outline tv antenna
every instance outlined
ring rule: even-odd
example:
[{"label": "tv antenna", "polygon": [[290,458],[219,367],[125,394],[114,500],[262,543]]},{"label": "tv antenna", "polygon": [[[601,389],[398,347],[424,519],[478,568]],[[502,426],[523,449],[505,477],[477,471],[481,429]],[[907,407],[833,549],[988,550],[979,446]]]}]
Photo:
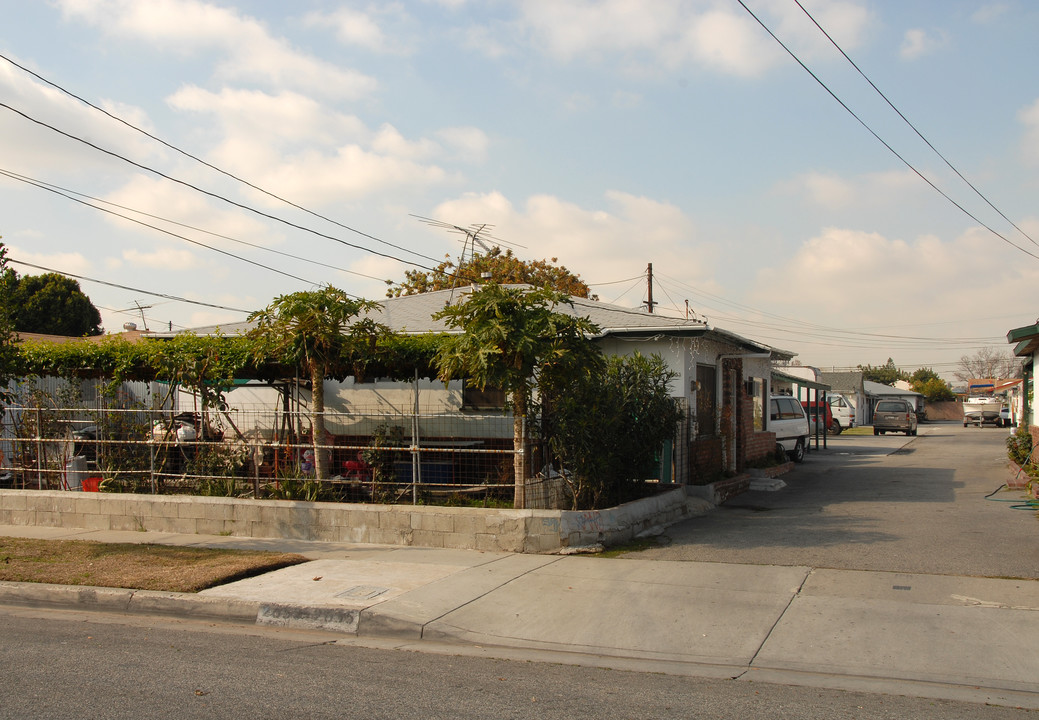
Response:
[{"label": "tv antenna", "polygon": [[[458,263],[459,269],[465,261],[466,250],[469,249],[470,259],[476,254],[476,247],[479,246],[485,253],[489,253],[492,248],[486,241],[490,241],[493,245],[527,249],[523,245],[506,242],[490,233],[494,226],[486,223],[475,223],[465,227],[442,221],[417,215],[411,213],[411,216],[430,226],[446,230],[451,233],[464,235],[461,254]],[[456,273],[453,279],[452,289],[457,286],[457,281],[462,280]]]},{"label": "tv antenna", "polygon": [[145,317],[144,310],[153,308],[153,305],[141,305],[136,299],[134,302],[135,307],[118,311],[119,313],[136,311],[140,313],[143,328],[145,332],[148,332],[147,322]]}]

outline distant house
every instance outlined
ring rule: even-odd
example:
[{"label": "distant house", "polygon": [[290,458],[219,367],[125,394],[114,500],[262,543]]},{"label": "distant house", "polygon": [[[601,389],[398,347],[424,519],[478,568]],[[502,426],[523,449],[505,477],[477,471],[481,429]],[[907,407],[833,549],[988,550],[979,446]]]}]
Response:
[{"label": "distant house", "polygon": [[873,412],[877,403],[884,399],[897,398],[909,401],[915,408],[918,415],[922,418],[925,413],[924,398],[922,394],[905,388],[895,387],[863,379],[863,385],[869,407],[869,414],[870,420],[868,424],[872,423]]},{"label": "distant house", "polygon": [[852,405],[855,411],[855,426],[869,425],[872,421],[871,408],[864,384],[865,381],[861,370],[856,371],[830,372],[820,371],[819,376],[820,381],[829,385],[832,393],[838,393],[844,396]]},{"label": "distant house", "polygon": [[[749,461],[768,455],[775,450],[775,436],[767,428],[772,363],[789,361],[794,355],[698,321],[668,317],[582,298],[572,298],[573,306],[560,305],[558,311],[588,318],[602,329],[592,339],[605,355],[658,354],[677,375],[671,386],[671,396],[682,406],[687,418],[673,448],[668,480],[683,483],[711,481],[726,471],[741,472]],[[457,380],[446,385],[440,381],[424,379],[415,384],[377,378],[348,378],[342,382],[325,382],[326,409],[345,413],[408,414],[417,404],[426,412],[453,413],[458,420],[456,432],[466,433],[464,419],[480,413],[501,416],[505,398],[499,394],[476,392]],[[450,331],[445,324],[431,317],[448,303],[459,301],[469,291],[468,287],[385,299],[369,317],[406,336]],[[235,406],[256,403],[269,406],[278,401],[262,388],[244,388],[231,391],[227,399]],[[189,330],[197,335],[247,333],[251,324],[240,323]],[[309,389],[299,389],[305,404]],[[347,431],[331,423],[331,432]]]}]

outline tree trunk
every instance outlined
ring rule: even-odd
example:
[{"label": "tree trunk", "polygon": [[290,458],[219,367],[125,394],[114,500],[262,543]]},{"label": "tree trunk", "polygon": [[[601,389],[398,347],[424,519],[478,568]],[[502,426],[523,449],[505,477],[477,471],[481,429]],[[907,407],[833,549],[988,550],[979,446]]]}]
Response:
[{"label": "tree trunk", "polygon": [[525,422],[527,406],[526,395],[521,391],[513,391],[514,440],[514,480],[515,484],[514,499],[514,509],[522,509],[526,508],[526,481],[528,473],[528,457],[529,453],[525,433]]},{"label": "tree trunk", "polygon": [[329,478],[328,455],[320,446],[324,444],[326,432],[325,427],[325,409],[323,393],[324,367],[311,366],[312,394],[312,443],[314,455],[315,479],[324,480]]}]

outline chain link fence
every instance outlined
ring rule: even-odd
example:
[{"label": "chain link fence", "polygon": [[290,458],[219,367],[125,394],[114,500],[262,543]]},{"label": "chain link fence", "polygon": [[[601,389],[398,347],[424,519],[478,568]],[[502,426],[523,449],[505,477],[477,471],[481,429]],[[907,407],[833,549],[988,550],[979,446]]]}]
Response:
[{"label": "chain link fence", "polygon": [[[257,409],[178,413],[171,409],[116,408],[22,404],[6,408],[0,433],[0,486],[30,489],[56,489],[167,494],[176,493],[244,497],[361,502],[461,504],[511,503],[513,491],[513,428],[511,419],[500,414],[324,412],[326,436],[313,443],[310,412]],[[315,452],[324,453],[329,477],[315,478]]]}]

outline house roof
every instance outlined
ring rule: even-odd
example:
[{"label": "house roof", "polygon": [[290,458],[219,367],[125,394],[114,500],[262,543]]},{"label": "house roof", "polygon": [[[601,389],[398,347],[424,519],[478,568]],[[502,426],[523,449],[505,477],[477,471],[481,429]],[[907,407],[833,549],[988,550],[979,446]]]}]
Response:
[{"label": "house roof", "polygon": [[1007,335],[1007,342],[1015,345],[1014,354],[1019,357],[1032,355],[1036,349],[1039,349],[1039,323],[1010,330]]},{"label": "house roof", "polygon": [[[571,298],[572,306],[564,304],[555,309],[559,312],[589,319],[602,329],[597,337],[618,336],[650,338],[655,336],[682,337],[696,337],[708,335],[755,353],[770,353],[775,359],[786,360],[794,357],[795,353],[778,349],[708,325],[703,321],[663,316],[588,299]],[[406,334],[449,333],[458,331],[448,327],[444,320],[434,320],[432,316],[451,302],[456,302],[471,291],[472,287],[466,287],[383,299],[379,301],[380,308],[365,315],[389,327],[392,331]],[[199,335],[221,334],[226,335],[243,334],[254,327],[256,323],[242,322],[215,326],[200,327],[187,331]]]},{"label": "house roof", "polygon": [[145,331],[134,330],[110,334],[80,337],[20,332],[16,333],[16,342],[34,342],[54,344],[64,344],[85,341],[97,344],[103,342],[106,338],[118,337],[132,343],[138,342],[144,337],[152,336],[155,334]]},{"label": "house roof", "polygon": [[863,379],[863,385],[865,393],[870,396],[924,397],[921,393],[918,393],[911,390],[905,390],[880,383],[875,382]]},{"label": "house roof", "polygon": [[820,381],[829,383],[833,392],[855,394],[860,392],[864,392],[863,385],[864,380],[862,371],[846,371],[842,372],[820,372],[819,377]]}]

